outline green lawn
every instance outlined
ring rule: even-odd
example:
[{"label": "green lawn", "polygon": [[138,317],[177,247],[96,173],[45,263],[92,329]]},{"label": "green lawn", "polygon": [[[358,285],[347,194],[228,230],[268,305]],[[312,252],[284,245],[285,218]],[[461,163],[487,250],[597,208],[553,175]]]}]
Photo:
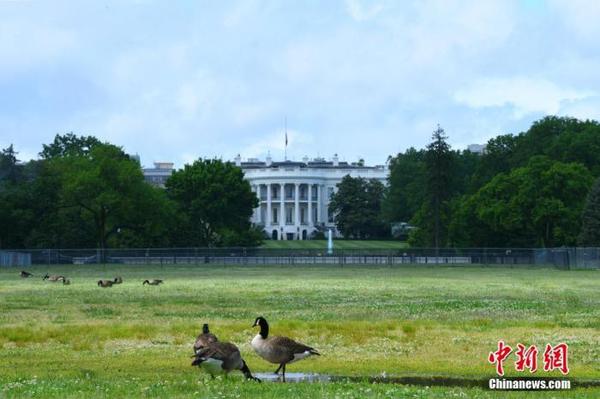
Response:
[{"label": "green lawn", "polygon": [[[430,376],[482,379],[494,377],[494,368],[485,360],[501,338],[514,347],[519,342],[541,346],[562,341],[569,343],[571,379],[600,381],[600,271],[560,271],[552,269],[491,269],[471,267],[216,267],[96,266],[32,267],[34,274],[63,273],[72,279],[71,286],[42,282],[40,278],[20,280],[17,270],[0,269],[0,398],[25,397],[259,397],[263,398],[312,397],[483,397],[600,397],[600,388],[547,393],[493,392],[479,388],[413,386],[342,382],[323,384],[284,384],[244,382],[241,376],[212,380],[190,365],[191,345],[203,322],[208,322],[220,339],[237,343],[253,372],[270,372],[276,368],[255,356],[248,343],[256,333],[250,326],[258,314],[270,320],[272,333],[288,335],[319,349],[324,355],[289,365],[288,372],[312,372],[353,376]],[[95,280],[122,275],[125,283],[106,290],[95,286]],[[156,287],[141,285],[143,278],[163,278],[166,284]],[[510,363],[505,364],[509,376],[519,376]],[[539,372],[535,375],[560,377],[560,373]]]},{"label": "green lawn", "polygon": [[[370,240],[334,240],[334,249],[401,249],[407,247],[407,243],[400,241]],[[286,249],[327,249],[327,240],[265,240],[261,248]]]}]

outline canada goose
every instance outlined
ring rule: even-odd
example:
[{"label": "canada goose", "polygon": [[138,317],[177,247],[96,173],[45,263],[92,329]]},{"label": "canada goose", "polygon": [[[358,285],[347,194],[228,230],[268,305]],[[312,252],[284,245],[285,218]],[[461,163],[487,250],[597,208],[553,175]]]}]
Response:
[{"label": "canada goose", "polygon": [[204,348],[209,346],[211,344],[218,341],[217,337],[209,331],[208,324],[204,323],[203,326],[202,331],[197,337],[193,347],[195,353]]},{"label": "canada goose", "polygon": [[98,286],[103,288],[112,287],[113,283],[113,281],[111,280],[99,280],[97,283]]},{"label": "canada goose", "polygon": [[70,279],[65,279],[67,278],[63,279],[63,285],[70,285],[71,281],[70,283]]},{"label": "canada goose", "polygon": [[285,382],[285,376],[286,364],[292,363],[312,355],[321,355],[315,349],[297,342],[287,337],[277,336],[273,336],[269,337],[269,326],[266,320],[262,317],[257,317],[254,323],[253,327],[260,326],[260,332],[251,340],[251,345],[255,352],[264,359],[272,363],[279,364],[279,366],[275,373],[277,375],[282,368],[283,381]]},{"label": "canada goose", "polygon": [[26,271],[21,271],[20,273],[20,277],[22,278],[26,278],[34,276],[33,275],[33,274]]},{"label": "canada goose", "polygon": [[152,280],[144,280],[143,285],[147,285],[145,284],[152,285],[158,285],[164,282],[163,281],[163,280],[154,279]]},{"label": "canada goose", "polygon": [[43,280],[47,280],[51,282],[63,281],[65,278],[64,276],[56,275],[50,275],[46,274],[43,278]]},{"label": "canada goose", "polygon": [[236,345],[228,342],[212,342],[208,346],[203,348],[196,352],[192,366],[199,366],[209,373],[213,378],[217,374],[227,374],[234,370],[240,370],[247,379],[251,379],[260,382],[260,379],[253,376],[246,363],[241,356],[240,352]]},{"label": "canada goose", "polygon": [[122,284],[123,280],[122,277],[119,276],[117,277],[113,280],[113,284]]}]

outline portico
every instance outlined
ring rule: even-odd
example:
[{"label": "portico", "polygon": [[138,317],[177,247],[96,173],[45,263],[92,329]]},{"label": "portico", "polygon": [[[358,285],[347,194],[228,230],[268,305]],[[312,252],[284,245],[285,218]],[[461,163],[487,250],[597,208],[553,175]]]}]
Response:
[{"label": "portico", "polygon": [[266,161],[251,159],[244,163],[239,156],[234,160],[242,169],[253,190],[259,199],[259,205],[254,211],[252,222],[263,227],[265,232],[271,239],[282,240],[297,240],[310,239],[315,231],[320,230],[324,232],[330,228],[336,233],[334,218],[328,211],[329,199],[336,190],[336,186],[345,175],[378,179],[385,183],[387,176],[387,169],[383,166],[370,167],[338,161],[336,155],[331,162],[318,158],[310,161],[306,158],[301,162],[286,161],[282,162],[272,162],[268,157]]}]

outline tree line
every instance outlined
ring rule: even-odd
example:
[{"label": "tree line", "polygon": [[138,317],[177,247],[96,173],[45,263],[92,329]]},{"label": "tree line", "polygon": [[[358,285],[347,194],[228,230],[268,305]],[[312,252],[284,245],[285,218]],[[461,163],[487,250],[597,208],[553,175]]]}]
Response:
[{"label": "tree line", "polygon": [[[500,135],[489,140],[483,154],[451,149],[445,132],[439,125],[425,149],[410,148],[388,159],[389,171],[388,183],[345,176],[331,197],[329,211],[335,215],[336,228],[347,238],[373,239],[390,237],[392,223],[402,222],[412,228],[405,231],[410,245],[420,247],[549,247],[580,245],[600,246],[600,124],[596,121],[550,116],[537,121],[524,133]],[[22,164],[12,145],[0,152],[0,248],[63,248],[257,246],[264,237],[261,227],[251,225],[250,218],[258,201],[239,167],[216,159],[200,159],[174,172],[162,190],[146,183],[139,164],[119,147],[91,137],[70,134],[56,136],[52,143],[43,145],[39,158]]]},{"label": "tree line", "polygon": [[103,142],[92,136],[78,136],[71,134],[57,135],[52,143],[44,145],[38,159],[23,163],[18,161],[18,154],[11,145],[0,152],[0,248],[70,248],[169,247],[246,246],[258,245],[263,234],[249,222],[257,200],[241,170],[230,163],[214,159],[201,159],[174,172],[163,190],[146,183],[139,163],[117,146]]},{"label": "tree line", "polygon": [[[420,247],[550,247],[581,245],[600,245],[600,123],[588,120],[584,121],[566,117],[549,116],[533,123],[528,130],[516,135],[508,134],[489,139],[483,154],[451,149],[445,131],[440,126],[433,132],[430,144],[424,149],[410,148],[389,159],[390,174],[387,187],[373,203],[378,204],[369,210],[376,216],[369,223],[388,225],[393,222],[408,222],[413,226],[408,237],[410,245]],[[342,217],[338,224],[346,224],[349,214],[345,209],[351,205],[338,206],[334,201],[332,210]],[[341,226],[356,237],[362,220],[354,215],[355,226]],[[336,201],[344,201],[340,190]],[[349,180],[343,184],[351,189]],[[364,223],[364,231],[371,229]],[[390,230],[380,229],[384,234]]]}]

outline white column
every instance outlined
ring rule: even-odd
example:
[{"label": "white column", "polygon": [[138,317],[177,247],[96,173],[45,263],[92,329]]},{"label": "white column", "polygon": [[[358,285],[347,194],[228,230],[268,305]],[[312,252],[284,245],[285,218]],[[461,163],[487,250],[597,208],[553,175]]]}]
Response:
[{"label": "white column", "polygon": [[[285,207],[284,198],[285,194],[284,189],[285,185],[283,184],[284,183],[280,184],[280,215],[279,226],[285,226]],[[285,231],[283,234],[281,227],[278,234],[282,237],[279,239],[283,240],[285,236]]]},{"label": "white column", "polygon": [[267,186],[267,206],[266,217],[266,221],[265,225],[267,229],[271,229],[272,208],[271,199],[271,184],[269,183],[265,186]]},{"label": "white column", "polygon": [[314,225],[312,210],[312,183],[309,183],[308,188],[308,225],[309,227]]},{"label": "white column", "polygon": [[[299,227],[300,225],[300,214],[299,193],[299,184],[295,182],[295,192],[294,213],[294,226]],[[296,228],[296,232],[299,234],[297,228]]]},{"label": "white column", "polygon": [[317,185],[317,223],[321,223],[322,221],[322,208],[323,207],[322,200],[322,189],[321,185]]},{"label": "white column", "polygon": [[260,198],[260,194],[259,190],[260,186],[254,185],[252,187],[252,191],[254,192],[257,197],[259,201],[258,205],[255,209],[254,207],[253,216],[253,222],[256,223],[260,223],[260,213],[261,205]]}]

